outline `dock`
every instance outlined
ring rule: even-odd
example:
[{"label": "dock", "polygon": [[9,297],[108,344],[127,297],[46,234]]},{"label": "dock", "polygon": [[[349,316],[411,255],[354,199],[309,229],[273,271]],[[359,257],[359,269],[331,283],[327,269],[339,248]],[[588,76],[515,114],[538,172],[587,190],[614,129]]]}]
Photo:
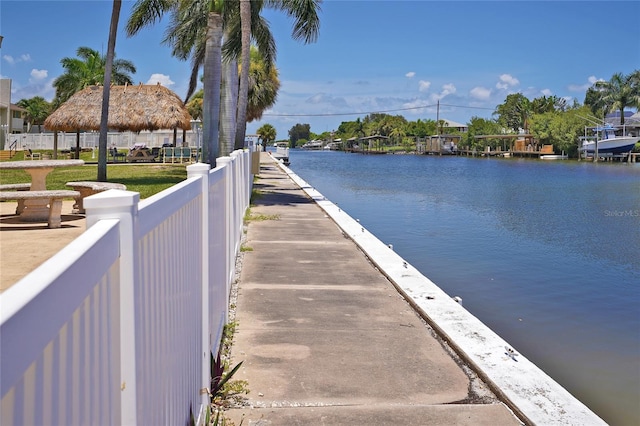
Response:
[{"label": "dock", "polygon": [[282,162],[283,164],[288,166],[290,164],[289,159],[289,148],[286,146],[278,144],[276,148],[276,151],[271,153],[271,156],[278,161]]},{"label": "dock", "polygon": [[241,274],[238,281],[235,319],[237,323],[232,349],[232,365],[244,362],[233,379],[246,380],[250,392],[242,403],[224,413],[236,424],[337,424],[344,425],[385,424],[476,425],[565,424],[606,424],[596,415],[464,309],[457,301],[442,291],[336,205],[264,152],[254,188],[259,194],[253,202],[244,245]]}]

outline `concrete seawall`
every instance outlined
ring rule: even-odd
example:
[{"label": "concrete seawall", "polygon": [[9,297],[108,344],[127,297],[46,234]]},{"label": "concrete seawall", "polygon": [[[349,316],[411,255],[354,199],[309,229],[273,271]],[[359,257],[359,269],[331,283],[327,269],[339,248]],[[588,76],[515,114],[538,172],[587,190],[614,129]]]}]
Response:
[{"label": "concrete seawall", "polygon": [[396,287],[420,313],[463,358],[471,364],[479,375],[486,380],[513,410],[536,424],[547,425],[555,424],[594,425],[606,423],[559,384],[521,354],[513,353],[509,344],[475,317],[386,245],[365,229],[356,221],[285,166],[281,165],[282,170],[312,198],[361,249],[378,268],[393,282]]}]

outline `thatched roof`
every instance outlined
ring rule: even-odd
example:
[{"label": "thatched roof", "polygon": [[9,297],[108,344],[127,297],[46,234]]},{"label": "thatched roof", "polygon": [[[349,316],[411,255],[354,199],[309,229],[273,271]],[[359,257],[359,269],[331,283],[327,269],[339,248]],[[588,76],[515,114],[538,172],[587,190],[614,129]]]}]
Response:
[{"label": "thatched roof", "polygon": [[[167,129],[180,128],[186,130],[191,128],[191,117],[179,97],[172,91],[159,85],[119,86],[112,86],[110,90],[108,128],[121,131],[133,131]],[[44,125],[47,129],[61,131],[94,130],[100,130],[103,90],[103,86],[90,86],[76,93],[45,120]]]}]

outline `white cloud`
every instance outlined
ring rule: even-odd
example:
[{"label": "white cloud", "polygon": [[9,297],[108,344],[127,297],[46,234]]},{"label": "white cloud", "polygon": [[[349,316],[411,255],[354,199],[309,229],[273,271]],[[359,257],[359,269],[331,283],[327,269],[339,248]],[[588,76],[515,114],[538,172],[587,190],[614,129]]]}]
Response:
[{"label": "white cloud", "polygon": [[500,82],[496,83],[496,88],[504,90],[517,85],[519,84],[519,80],[509,74],[503,74],[499,77],[499,81]]},{"label": "white cloud", "polygon": [[480,100],[487,100],[490,98],[491,94],[491,89],[489,89],[482,87],[479,86],[472,89],[471,89],[469,93],[472,98]]},{"label": "white cloud", "polygon": [[450,94],[452,94],[456,92],[456,87],[451,83],[449,84],[445,84],[441,93],[442,97],[444,97]]},{"label": "white cloud", "polygon": [[156,73],[157,74],[152,74],[148,81],[147,80],[146,84],[149,85],[160,83],[163,87],[169,87],[175,84],[170,78],[168,75],[167,75]]},{"label": "white cloud", "polygon": [[42,70],[32,69],[31,73],[30,74],[31,78],[30,81],[37,81],[41,80],[46,79],[48,75],[48,71],[46,70]]},{"label": "white cloud", "polygon": [[316,104],[324,102],[325,98],[326,100],[326,96],[324,93],[320,93],[311,97],[306,101],[309,103]]},{"label": "white cloud", "polygon": [[568,90],[575,92],[581,92],[585,91],[591,87],[597,82],[600,81],[604,81],[603,79],[595,77],[596,76],[590,76],[587,80],[588,82],[584,84],[572,84],[568,86]]},{"label": "white cloud", "polygon": [[10,64],[13,65],[20,62],[27,62],[31,60],[31,58],[29,54],[23,54],[16,58],[15,58],[10,55],[3,55],[3,59]]},{"label": "white cloud", "polygon": [[343,97],[336,97],[329,95],[325,93],[319,93],[307,99],[306,102],[310,104],[321,105],[329,105],[332,107],[348,107],[348,103],[346,101]]},{"label": "white cloud", "polygon": [[450,83],[442,86],[442,90],[438,93],[434,93],[429,96],[429,99],[430,103],[435,103],[449,95],[456,93],[457,90],[454,84]]},{"label": "white cloud", "polygon": [[554,93],[549,89],[545,89],[541,90],[541,92],[544,96],[548,97],[552,95]]},{"label": "white cloud", "polygon": [[416,73],[414,72],[409,72],[404,75],[408,78],[412,78],[414,77]]},{"label": "white cloud", "polygon": [[36,96],[40,96],[51,102],[55,95],[55,89],[52,82],[56,79],[46,79],[44,78],[38,80],[30,77],[28,86],[21,86],[18,82],[14,81],[12,88],[11,98],[14,103],[22,99],[29,99]]},{"label": "white cloud", "polygon": [[427,91],[430,87],[432,82],[421,80],[419,82],[419,91],[424,92],[422,91]]}]

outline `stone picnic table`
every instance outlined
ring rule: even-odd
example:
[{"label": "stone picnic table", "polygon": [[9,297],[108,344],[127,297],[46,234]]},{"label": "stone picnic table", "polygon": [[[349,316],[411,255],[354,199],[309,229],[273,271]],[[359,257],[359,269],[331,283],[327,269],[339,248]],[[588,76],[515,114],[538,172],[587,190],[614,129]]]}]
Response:
[{"label": "stone picnic table", "polygon": [[[18,169],[25,170],[31,177],[31,191],[46,191],[46,176],[55,169],[60,168],[85,165],[83,160],[47,160],[29,161],[25,160],[23,161],[16,161],[0,162],[0,169]],[[25,208],[20,214],[20,219],[24,221],[47,221],[49,216],[48,200],[41,198],[25,199]]]}]

